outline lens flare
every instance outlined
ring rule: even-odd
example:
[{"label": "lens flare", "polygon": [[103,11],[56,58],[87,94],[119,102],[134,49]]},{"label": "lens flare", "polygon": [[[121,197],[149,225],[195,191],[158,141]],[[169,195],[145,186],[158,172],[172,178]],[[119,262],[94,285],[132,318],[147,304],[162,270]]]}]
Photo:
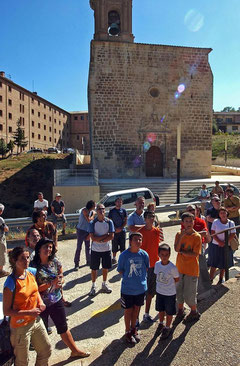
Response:
[{"label": "lens flare", "polygon": [[163,122],[166,116],[165,115],[161,118],[160,123],[164,123]]},{"label": "lens flare", "polygon": [[134,174],[134,170],[132,169],[128,169],[126,172],[128,176],[132,177]]},{"label": "lens flare", "polygon": [[144,152],[147,152],[150,148],[151,146],[149,142],[147,140],[145,143],[144,141],[143,148]]},{"label": "lens flare", "polygon": [[178,93],[180,93],[180,94],[184,92],[185,90],[185,85],[184,84],[180,84],[177,89]]},{"label": "lens flare", "polygon": [[204,16],[198,11],[194,9],[192,9],[188,11],[184,18],[184,23],[188,30],[192,32],[196,32],[200,30],[202,27],[204,23]]},{"label": "lens flare", "polygon": [[148,142],[152,143],[155,142],[156,138],[156,134],[154,133],[149,133],[147,136],[147,138]]},{"label": "lens flare", "polygon": [[180,93],[179,92],[175,92],[174,97],[176,99],[178,99],[180,97]]},{"label": "lens flare", "polygon": [[137,167],[141,166],[142,160],[141,155],[140,155],[136,157],[133,162],[133,167],[135,168],[139,168]]}]

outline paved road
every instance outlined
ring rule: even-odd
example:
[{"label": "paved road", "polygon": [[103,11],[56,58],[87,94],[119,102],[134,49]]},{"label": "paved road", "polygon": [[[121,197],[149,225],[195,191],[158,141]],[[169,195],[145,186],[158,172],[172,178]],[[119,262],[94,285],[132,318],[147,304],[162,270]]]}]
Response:
[{"label": "paved road", "polygon": [[[120,277],[116,270],[116,264],[109,274],[109,282],[113,290],[112,294],[109,295],[98,292],[95,298],[90,298],[88,295],[91,285],[89,267],[85,266],[84,252],[82,254],[81,267],[77,273],[73,269],[73,258],[77,240],[59,241],[59,249],[58,256],[63,265],[65,280],[64,290],[65,298],[72,303],[72,307],[66,310],[69,327],[77,343],[80,348],[90,350],[92,354],[88,360],[81,361],[79,360],[72,361],[68,358],[70,353],[58,336],[54,328],[53,334],[50,337],[53,350],[50,365],[59,366],[68,364],[71,365],[120,365],[122,364],[118,358],[114,358],[113,346],[117,340],[123,348],[122,352],[123,364],[132,364],[126,361],[126,356],[124,352],[127,352],[125,345],[121,338],[124,333],[124,327],[123,312],[119,305],[120,282]],[[165,242],[173,246],[174,238],[180,226],[164,227]],[[157,315],[154,309],[154,300],[153,302],[151,313],[154,317]],[[139,350],[136,346],[131,352],[137,356]],[[31,352],[31,361],[30,365],[34,365],[34,352]],[[103,349],[109,356],[103,360],[102,355]],[[98,289],[102,285],[100,276],[97,281]],[[4,280],[0,278],[0,290],[2,290]],[[173,250],[171,260],[174,262],[176,256]],[[151,354],[151,346],[148,353]],[[142,310],[140,319],[142,319]],[[143,334],[146,330],[142,330]],[[116,343],[118,348],[119,343]]]}]

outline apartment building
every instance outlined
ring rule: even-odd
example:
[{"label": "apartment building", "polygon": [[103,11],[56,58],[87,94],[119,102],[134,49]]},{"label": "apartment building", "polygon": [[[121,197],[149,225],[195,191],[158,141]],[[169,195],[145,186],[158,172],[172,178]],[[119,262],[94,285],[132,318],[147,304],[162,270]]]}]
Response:
[{"label": "apartment building", "polygon": [[90,154],[89,128],[88,113],[87,111],[77,111],[75,112],[70,112],[71,118],[71,146],[75,147],[78,146],[78,150],[82,152],[87,155]]},{"label": "apartment building", "polygon": [[231,133],[235,132],[236,133],[240,133],[240,112],[214,112],[213,115],[213,119],[214,117],[218,126],[221,131]]},{"label": "apartment building", "polygon": [[[41,97],[35,92],[31,92],[15,83],[10,79],[6,77],[3,71],[0,74],[0,138],[4,139],[6,143],[13,139],[13,135],[16,130],[18,120],[21,126],[24,131],[28,144],[24,150],[28,150],[33,147],[45,150],[53,146],[61,149],[65,147],[70,147],[82,150],[85,140],[89,142],[89,138],[87,134],[88,128],[86,124],[87,118],[87,112],[76,112],[70,113]],[[71,136],[72,122],[73,120],[73,136]],[[82,135],[81,126],[85,128]],[[83,124],[81,118],[83,118]]]}]

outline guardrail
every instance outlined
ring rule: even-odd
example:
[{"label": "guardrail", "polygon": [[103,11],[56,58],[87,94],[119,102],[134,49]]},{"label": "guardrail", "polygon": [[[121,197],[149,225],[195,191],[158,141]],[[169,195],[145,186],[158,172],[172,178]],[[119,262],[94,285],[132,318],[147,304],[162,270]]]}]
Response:
[{"label": "guardrail", "polygon": [[96,169],[57,169],[59,170],[54,170],[54,185],[57,186],[65,185],[66,184],[71,186],[80,185],[98,185],[98,170]]},{"label": "guardrail", "polygon": [[[21,228],[30,226],[32,223],[32,218],[30,217],[25,217],[21,218],[17,218],[5,219],[6,224],[8,225],[10,229],[19,229]],[[156,213],[161,213],[165,212],[178,211],[184,210],[189,204],[199,204],[202,202],[198,201],[194,201],[196,202],[190,202],[182,204],[177,204],[161,205],[156,207]],[[79,217],[79,213],[72,213],[70,214],[66,214],[67,220],[69,224],[77,224]],[[134,211],[134,209],[126,209],[127,212],[130,213]],[[107,214],[109,210],[106,210]]]}]

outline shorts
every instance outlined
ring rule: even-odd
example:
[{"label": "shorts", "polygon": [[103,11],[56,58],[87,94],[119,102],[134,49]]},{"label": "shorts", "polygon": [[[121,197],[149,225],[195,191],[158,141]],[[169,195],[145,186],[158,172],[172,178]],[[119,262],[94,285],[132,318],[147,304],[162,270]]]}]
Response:
[{"label": "shorts", "polygon": [[144,293],[137,295],[130,295],[122,294],[121,292],[121,297],[120,302],[121,300],[121,307],[125,309],[128,309],[133,307],[134,306],[139,306],[139,307],[143,305],[144,304],[145,292]]},{"label": "shorts", "polygon": [[50,316],[53,322],[56,327],[57,331],[58,334],[62,334],[66,332],[68,329],[64,304],[62,298],[59,301],[51,305],[46,307],[45,311],[43,311],[40,315],[40,316],[43,320],[46,330],[48,327],[48,317]]},{"label": "shorts", "polygon": [[111,252],[112,251],[99,252],[95,251],[91,251],[91,258],[90,265],[90,269],[94,270],[98,270],[100,266],[100,261],[101,259],[103,269],[109,269],[112,267]]},{"label": "shorts", "polygon": [[195,306],[197,303],[197,295],[198,277],[196,276],[191,276],[184,274],[180,273],[179,280],[176,284],[177,300],[178,304],[183,304],[184,302],[189,306]]},{"label": "shorts", "polygon": [[176,313],[176,295],[172,295],[170,296],[164,295],[157,293],[156,300],[156,311],[161,312],[165,311],[167,315],[175,315]]},{"label": "shorts", "polygon": [[112,241],[112,252],[115,253],[119,251],[120,249],[120,252],[123,252],[125,249],[126,236],[126,232],[124,231],[120,231],[122,232],[116,233],[115,232],[114,237]]},{"label": "shorts", "polygon": [[156,293],[156,274],[154,272],[154,267],[152,267],[148,269],[147,274],[147,288],[148,286],[147,294],[154,296]]},{"label": "shorts", "polygon": [[67,223],[67,220],[65,214],[64,216],[64,213],[62,217],[57,217],[53,214],[51,214],[49,218],[49,220],[53,222],[55,224],[58,222],[62,221],[63,223]]}]

